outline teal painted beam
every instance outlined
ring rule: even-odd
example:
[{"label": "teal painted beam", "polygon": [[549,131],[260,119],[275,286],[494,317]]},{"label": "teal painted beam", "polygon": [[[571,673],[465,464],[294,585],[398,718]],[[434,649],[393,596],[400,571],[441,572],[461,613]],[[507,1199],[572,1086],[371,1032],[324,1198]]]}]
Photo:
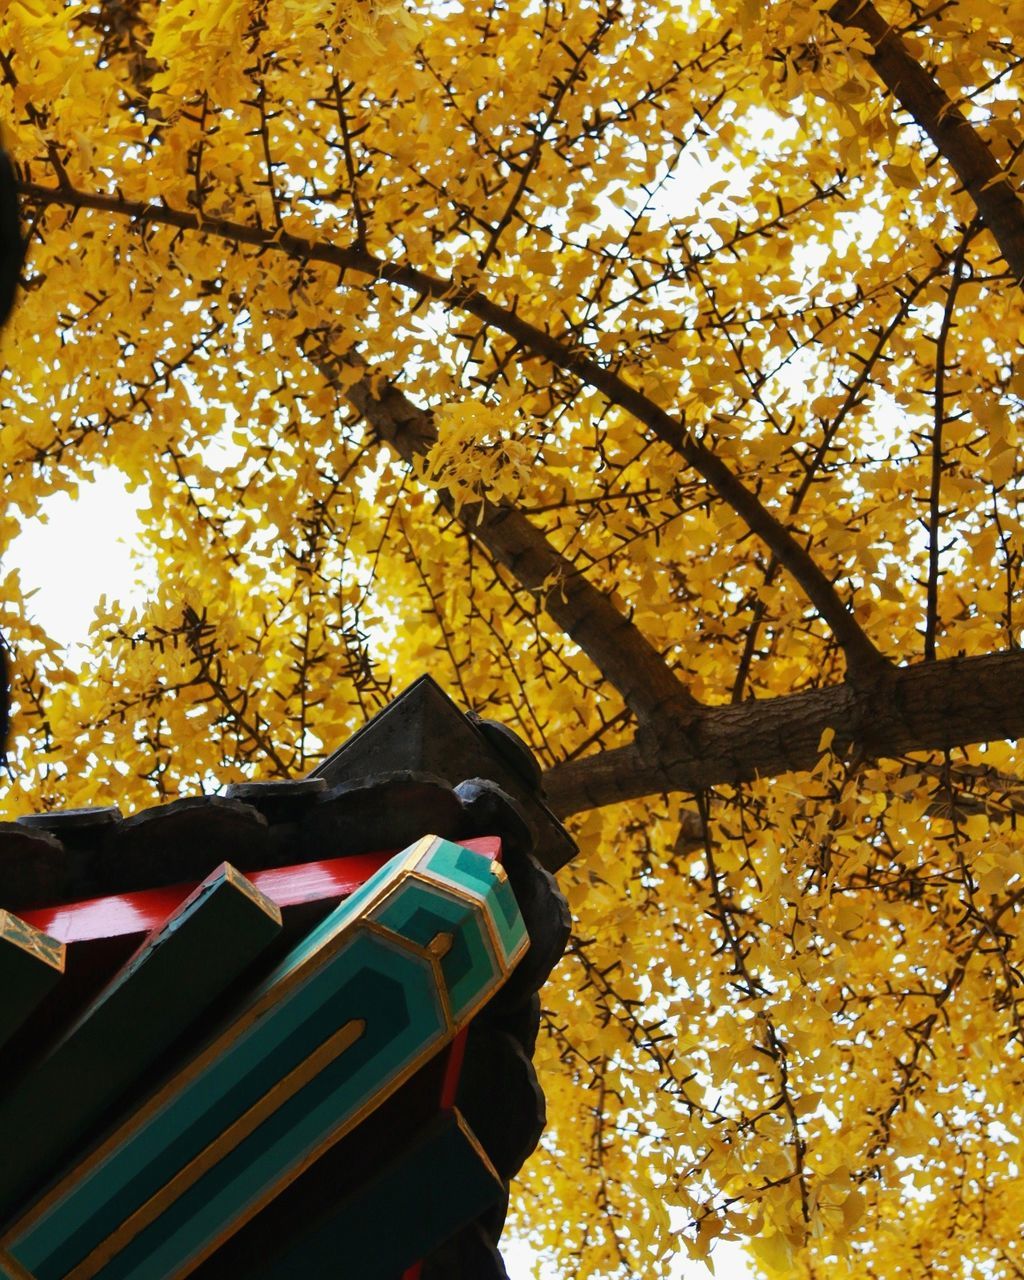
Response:
[{"label": "teal painted beam", "polygon": [[64,971],[65,951],[64,945],[5,910],[0,910],[0,1047],[10,1038],[55,985]]},{"label": "teal painted beam", "polygon": [[328,1218],[307,1229],[273,1260],[247,1270],[247,1280],[287,1280],[337,1274],[368,1280],[393,1280],[501,1199],[504,1193],[503,1183],[459,1111],[449,1110],[437,1114],[384,1169],[336,1206]]},{"label": "teal painted beam", "polygon": [[5,1149],[18,1157],[0,1162],[0,1206],[7,1211],[59,1167],[61,1161],[124,1093],[146,1075],[178,1037],[203,1013],[280,933],[281,911],[227,863],[200,884],[144,943],[43,1060],[0,1102],[0,1127]]},{"label": "teal painted beam", "polygon": [[[2,1245],[41,1280],[178,1280],[193,1269],[444,1046],[503,982],[529,943],[502,868],[485,856],[434,837],[426,837],[384,866],[305,938],[252,994],[235,1018],[198,1055],[6,1233]],[[410,910],[410,884],[420,896]]]},{"label": "teal painted beam", "polygon": [[35,1280],[31,1273],[9,1254],[0,1251],[0,1280]]}]

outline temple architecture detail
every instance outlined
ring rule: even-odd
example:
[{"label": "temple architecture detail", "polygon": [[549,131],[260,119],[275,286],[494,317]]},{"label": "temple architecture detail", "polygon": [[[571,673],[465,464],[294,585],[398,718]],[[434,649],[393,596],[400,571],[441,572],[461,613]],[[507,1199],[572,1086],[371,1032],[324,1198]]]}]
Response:
[{"label": "temple architecture detail", "polygon": [[175,1280],[179,1277],[357,1277],[363,1280],[499,1280],[505,1274],[498,1247],[511,1181],[542,1134],[545,1107],[530,1060],[540,1024],[539,989],[564,949],[570,922],[552,873],[573,854],[572,840],[544,804],[534,758],[510,730],[464,714],[427,678],[417,681],[306,778],[235,784],[221,794],[182,799],[124,818],[115,807],[30,814],[0,828],[0,1277],[25,1280]]}]

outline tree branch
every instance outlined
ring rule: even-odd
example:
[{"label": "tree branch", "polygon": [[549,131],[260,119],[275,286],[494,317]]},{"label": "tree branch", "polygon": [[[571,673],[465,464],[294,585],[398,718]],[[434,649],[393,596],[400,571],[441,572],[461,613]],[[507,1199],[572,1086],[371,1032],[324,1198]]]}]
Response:
[{"label": "tree branch", "polygon": [[564,340],[536,326],[480,293],[471,282],[460,283],[435,277],[412,266],[379,259],[357,243],[346,247],[299,237],[278,228],[266,229],[155,203],[140,202],[63,187],[50,188],[33,182],[20,182],[19,191],[29,202],[75,209],[88,208],[131,219],[142,225],[166,225],[282,253],[304,262],[317,261],[404,288],[453,309],[463,310],[515,340],[529,353],[579,379],[628,412],[693,467],[773,553],[804,591],[844,651],[850,681],[861,688],[875,683],[890,667],[843,603],[831,582],[796,538],[727,467],[725,463],[672,416],[620,376]]},{"label": "tree branch", "polygon": [[[619,694],[641,724],[670,715],[683,724],[700,706],[639,629],[616,609],[609,599],[549,543],[545,535],[514,507],[487,502],[455,508],[445,490],[440,496],[470,535],[528,591],[532,593],[560,628],[584,651]],[[409,464],[424,456],[437,438],[432,412],[419,408],[393,385],[365,374],[341,392],[377,433]],[[352,352],[340,357],[323,347],[307,353],[331,382],[337,382],[338,363],[365,369],[365,363]]]},{"label": "tree branch", "polygon": [[956,173],[992,233],[1018,284],[1024,284],[1024,204],[1016,193],[1010,175],[1001,168],[982,138],[930,74],[913,58],[902,38],[892,29],[869,0],[836,0],[828,14],[838,24],[865,32],[875,49],[868,61],[896,100],[906,109]]},{"label": "tree branch", "polygon": [[812,768],[820,756],[819,743],[825,728],[836,731],[832,750],[867,757],[897,757],[910,752],[951,749],[975,743],[1024,737],[1024,652],[945,659],[894,669],[885,682],[872,689],[858,691],[847,684],[769,699],[756,699],[707,709],[673,739],[652,745],[641,733],[628,745],[554,766],[544,774],[544,788],[551,806],[562,817],[587,809],[669,791],[697,792],[714,785],[743,782]]},{"label": "tree branch", "polygon": [[932,436],[931,465],[927,527],[929,536],[924,653],[926,660],[934,660],[936,655],[936,639],[939,628],[939,607],[938,600],[941,551],[941,525],[943,514],[941,504],[941,485],[945,468],[944,447],[944,430],[947,422],[946,401],[946,383],[947,353],[949,336],[954,324],[955,305],[971,229],[962,237],[954,261],[952,277],[947,290],[942,319],[936,341],[936,374],[934,396],[934,423]]}]

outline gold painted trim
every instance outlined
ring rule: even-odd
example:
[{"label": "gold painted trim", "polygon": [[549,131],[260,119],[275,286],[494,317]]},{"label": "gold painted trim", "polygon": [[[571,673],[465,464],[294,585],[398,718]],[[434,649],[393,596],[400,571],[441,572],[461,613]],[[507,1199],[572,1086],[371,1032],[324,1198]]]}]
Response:
[{"label": "gold painted trim", "polygon": [[[413,875],[422,880],[429,880],[449,887],[463,895],[481,903],[486,901],[488,897],[487,889],[472,890],[457,880],[427,866],[418,864],[413,870]],[[427,860],[422,858],[421,863]]]},{"label": "gold painted trim", "polygon": [[466,1026],[487,1003],[492,999],[503,984],[503,981],[499,980],[480,994],[478,998],[465,1009],[455,1021],[456,1033],[463,1030]]},{"label": "gold painted trim", "polygon": [[372,914],[377,914],[388,907],[392,899],[398,897],[410,880],[419,879],[422,883],[422,878],[415,875],[414,871],[407,867],[403,867],[399,876],[392,882],[388,886],[387,892],[374,901],[372,908]]},{"label": "gold painted trim", "polygon": [[378,922],[367,918],[361,921],[361,926],[364,930],[389,942],[427,962],[430,967],[446,1033],[452,1033],[454,1028],[449,996],[439,958],[426,947],[422,947]]},{"label": "gold painted trim", "polygon": [[454,1036],[456,1029],[451,1006],[450,995],[444,975],[441,957],[428,952],[432,968],[435,986],[438,993],[445,1023],[446,1035]]},{"label": "gold painted trim", "polygon": [[[502,983],[498,982],[481,996],[437,1041],[429,1044],[383,1088],[320,1142],[297,1166],[251,1204],[214,1239],[166,1280],[183,1280],[264,1208],[267,1204],[295,1181],[329,1149],[359,1125],[394,1094],[429,1061],[444,1049],[487,1002]],[[489,1171],[500,1185],[502,1180],[474,1134],[457,1108],[453,1108],[460,1128]],[[440,843],[439,837],[425,837],[420,845]],[[529,946],[527,935],[516,958]],[[390,932],[382,926],[376,926],[380,933],[387,936]],[[377,924],[373,921],[361,920],[363,927]],[[440,989],[446,998],[446,987],[441,982]],[[402,870],[408,866],[410,860],[403,860]],[[501,947],[496,947],[496,955],[501,955]],[[419,877],[431,884],[435,884],[426,877]],[[395,887],[389,883],[387,887],[389,892]],[[479,900],[466,898],[477,905]]]},{"label": "gold painted trim", "polygon": [[63,1048],[113,996],[120,995],[125,984],[135,978],[158,949],[169,940],[185,915],[195,909],[199,901],[209,901],[209,896],[225,883],[249,900],[280,928],[282,924],[281,909],[230,863],[224,861],[217,870],[180,904],[154,932],[149,935],[59,1039],[49,1052],[48,1057]]},{"label": "gold painted trim", "polygon": [[455,896],[478,907],[486,905],[488,898],[487,893],[483,891],[476,893],[457,882],[427,868],[418,867],[409,872],[407,878],[438,888],[446,889]]},{"label": "gold painted trim", "polygon": [[506,952],[493,917],[488,896],[484,894],[477,895],[441,876],[419,868],[407,877],[446,893],[452,897],[477,909],[478,914],[482,915],[497,966],[502,976],[507,976],[519,956],[506,958]]},{"label": "gold painted trim", "polygon": [[503,1186],[504,1182],[476,1135],[466,1120],[463,1114],[458,1107],[452,1107],[451,1110],[457,1126],[487,1170],[493,1177],[499,1186]]},{"label": "gold painted trim", "polygon": [[457,900],[479,908],[485,920],[485,926],[502,976],[506,978],[529,948],[530,942],[524,921],[523,938],[506,960],[506,952],[494,918],[489,895],[482,893],[478,895],[438,873],[418,868],[408,877],[448,893]]},{"label": "gold painted trim", "polygon": [[[478,895],[469,890],[464,890],[446,878],[418,869],[407,873],[390,887],[388,895],[375,904],[374,911],[386,905],[387,899],[398,894],[407,882],[414,881],[474,909],[475,914],[483,917],[485,931],[498,972],[497,986],[502,985],[529,946],[529,938],[524,929],[524,938],[508,959],[490,907],[490,901],[486,894]],[[384,934],[391,934],[390,930],[376,921],[367,919],[365,924]],[[449,995],[446,985],[441,983],[446,1003]],[[398,935],[392,935],[417,950],[416,944],[408,943]],[[482,1006],[479,1002],[472,1007],[477,1010]],[[491,988],[487,998],[496,989]]]},{"label": "gold painted trim", "polygon": [[280,907],[275,903],[231,863],[224,862],[224,879],[234,888],[248,898],[280,926],[282,923],[282,915]]},{"label": "gold painted trim", "polygon": [[364,930],[389,941],[401,949],[410,952],[419,958],[429,961],[434,958],[428,947],[415,942],[394,931],[375,920],[369,919],[361,919],[358,926]]},{"label": "gold painted trim", "polygon": [[31,1272],[12,1255],[8,1252],[0,1250],[0,1266],[7,1274],[10,1280],[36,1280]]},{"label": "gold painted trim", "polygon": [[362,1037],[366,1028],[366,1019],[358,1018],[346,1023],[237,1119],[146,1202],[121,1223],[119,1227],[68,1273],[65,1280],[90,1280],[137,1236],[155,1221],[193,1185],[257,1129],[260,1125]]},{"label": "gold painted trim", "polygon": [[524,920],[523,925],[523,936],[509,957],[509,974],[531,945],[529,934],[526,928]]},{"label": "gold painted trim", "polygon": [[315,1148],[290,1171],[242,1211],[221,1233],[184,1263],[181,1268],[167,1276],[165,1280],[183,1280],[274,1199],[292,1184],[328,1150],[361,1123],[396,1092],[432,1058],[451,1043],[454,1034],[441,1031],[438,1040],[429,1044],[391,1081],[334,1130],[330,1131]]},{"label": "gold painted trim", "polygon": [[439,930],[431,939],[427,946],[428,951],[439,959],[443,959],[449,952],[454,944],[454,935],[449,930]]},{"label": "gold painted trim", "polygon": [[158,1089],[119,1127],[26,1212],[0,1237],[0,1248],[16,1242],[96,1168],[150,1120],[169,1100],[189,1086],[214,1060],[252,1027],[274,1005],[295,988],[305,983],[352,940],[357,930],[369,923],[362,912],[368,912],[392,889],[395,877],[400,876],[415,856],[419,857],[438,837],[426,836],[421,839],[364,904],[360,911],[342,924],[272,987],[262,992],[229,1026],[215,1036],[180,1072]]},{"label": "gold painted trim", "polygon": [[[325,1135],[311,1151],[236,1216],[213,1240],[184,1262],[167,1280],[182,1280],[299,1177],[327,1151],[379,1107],[445,1047],[491,997],[501,982],[483,991],[477,1001],[453,1022],[437,956],[366,918],[366,913],[412,875],[410,869],[440,842],[440,837],[425,836],[414,845],[379,888],[363,903],[360,913],[350,918],[271,988],[263,993],[235,1021],[192,1060],[185,1070],[150,1097],[140,1110],[5,1233],[4,1242],[20,1237],[88,1173],[206,1068],[208,1064],[250,1028],[264,1012],[296,986],[303,984],[351,940],[361,927],[378,933],[412,953],[422,955],[431,965],[447,1024],[411,1061],[349,1117]],[[434,888],[440,888],[475,908],[483,907],[500,970],[503,950],[494,937],[494,926],[485,901],[429,874],[415,877]],[[90,1255],[90,1259],[109,1243],[109,1238]],[[81,1276],[95,1275],[95,1270],[81,1272]],[[66,1278],[71,1280],[86,1261]]]},{"label": "gold painted trim", "polygon": [[0,910],[0,942],[6,942],[41,961],[59,974],[63,974],[65,965],[66,949],[65,944],[29,924],[7,910]]},{"label": "gold painted trim", "polygon": [[[508,956],[507,961],[502,958],[507,954],[494,918],[490,896],[485,890],[477,893],[454,881],[442,873],[417,864],[410,878],[447,890],[458,899],[482,907],[486,922],[486,926],[499,966],[507,976],[529,948],[529,937],[524,925],[524,938]],[[507,871],[500,862],[491,860],[487,868],[500,884],[508,880]],[[454,840],[445,841],[461,848],[466,848]],[[438,837],[437,843],[443,842]]]},{"label": "gold painted trim", "polygon": [[[430,1041],[394,1078],[383,1091],[366,1100],[347,1120],[341,1123],[337,1131],[331,1131],[332,1135],[315,1148],[315,1153],[304,1159],[300,1171],[307,1168],[335,1142],[363,1122],[385,1101],[414,1075],[432,1058],[449,1044],[455,1036],[440,1028],[436,1040]],[[299,1174],[292,1174],[278,1186],[280,1191],[288,1186]]]},{"label": "gold painted trim", "polygon": [[442,837],[431,834],[419,839],[411,848],[408,855],[404,857],[400,865],[402,870],[408,870],[413,868],[425,857],[434,851],[440,843],[444,842]]}]

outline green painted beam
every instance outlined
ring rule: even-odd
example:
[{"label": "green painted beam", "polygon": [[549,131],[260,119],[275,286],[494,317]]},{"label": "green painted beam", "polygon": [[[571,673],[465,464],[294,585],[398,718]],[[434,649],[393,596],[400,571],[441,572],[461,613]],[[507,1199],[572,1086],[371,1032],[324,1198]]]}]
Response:
[{"label": "green painted beam", "polygon": [[0,1250],[0,1280],[35,1280],[31,1273],[9,1254]]},{"label": "green painted beam", "polygon": [[366,1280],[393,1280],[502,1198],[504,1185],[462,1116],[454,1109],[436,1114],[384,1169],[336,1206],[328,1217],[307,1229],[272,1260],[248,1270],[246,1280],[282,1280],[338,1274]]},{"label": "green painted beam", "polygon": [[18,1154],[0,1161],[0,1210],[6,1213],[53,1171],[123,1093],[139,1082],[173,1043],[277,937],[281,926],[280,910],[227,863],[205,880],[140,947],[46,1057],[0,1103],[0,1128],[6,1152]]},{"label": "green painted beam", "polygon": [[58,981],[64,970],[65,949],[63,945],[7,911],[0,910],[0,1019],[0,1046],[9,1039]]},{"label": "green painted beam", "polygon": [[187,1275],[334,1143],[354,1128],[456,1035],[474,1011],[501,986],[529,943],[501,867],[476,852],[427,836],[384,867],[296,945],[214,1038],[10,1229],[1,1243],[42,1280],[173,1280]]}]

